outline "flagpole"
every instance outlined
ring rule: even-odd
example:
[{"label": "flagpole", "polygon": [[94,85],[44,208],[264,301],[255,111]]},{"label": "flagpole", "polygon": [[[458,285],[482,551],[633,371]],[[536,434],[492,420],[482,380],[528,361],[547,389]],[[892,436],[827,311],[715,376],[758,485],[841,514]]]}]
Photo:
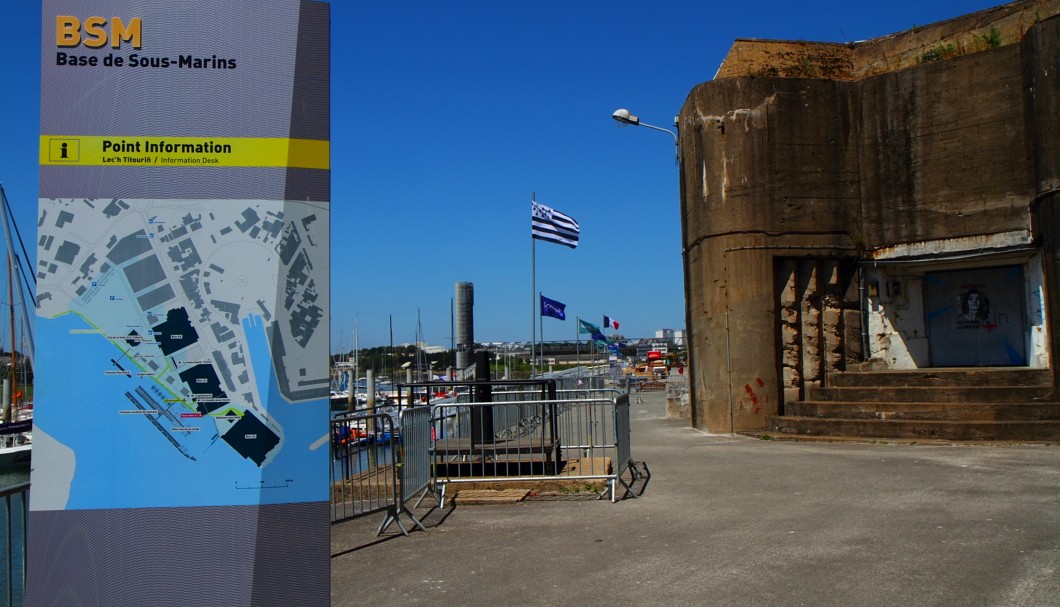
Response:
[{"label": "flagpole", "polygon": [[540,358],[543,371],[545,367],[544,362],[543,349],[544,345],[543,322],[543,314],[541,314],[540,305],[542,301],[542,292],[537,292],[539,305],[538,308],[539,335],[540,351]]},{"label": "flagpole", "polygon": [[[531,241],[539,239],[573,248],[577,247],[580,229],[578,223],[573,218],[548,207],[536,204],[536,192],[532,193]],[[543,315],[539,305],[545,298],[536,290],[536,242],[532,242],[531,262],[532,286],[531,292],[532,296],[532,348],[538,345],[538,337],[533,321],[533,314]],[[536,368],[542,361],[535,359],[533,348],[531,355],[532,373],[536,374]],[[539,352],[543,357],[543,322],[541,322],[540,348]]]},{"label": "flagpole", "polygon": [[[531,377],[536,376],[536,349],[537,345],[535,316],[536,312],[536,241],[532,233],[531,240],[532,244],[531,267],[532,271],[531,308],[532,343],[530,360],[531,364]],[[536,193],[532,191],[532,205],[536,200]]]},{"label": "flagpole", "polygon": [[576,356],[577,366],[580,367],[581,366],[580,355],[580,317],[576,317],[575,327],[576,337]]}]

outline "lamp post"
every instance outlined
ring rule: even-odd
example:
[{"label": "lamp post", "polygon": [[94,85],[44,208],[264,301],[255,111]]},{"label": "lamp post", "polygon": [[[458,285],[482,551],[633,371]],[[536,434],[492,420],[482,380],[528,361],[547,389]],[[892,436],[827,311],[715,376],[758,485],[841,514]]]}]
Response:
[{"label": "lamp post", "polygon": [[[689,269],[686,251],[682,250],[682,258],[685,304],[686,338],[686,366],[687,372],[686,379],[689,390],[690,401],[692,405],[690,422],[692,427],[696,427],[696,421],[694,369],[692,362],[692,352],[691,345],[687,340],[687,336],[691,329],[691,318],[689,306],[690,299],[689,286]],[[621,108],[613,111],[612,118],[623,125],[641,126],[670,134],[673,138],[675,143],[675,163],[680,168],[681,154],[679,137],[676,131],[678,120],[676,116],[674,121],[675,131],[642,122],[638,116],[632,114],[628,109]],[[682,212],[682,234],[684,234],[684,217]]]},{"label": "lamp post", "polygon": [[670,134],[674,138],[675,146],[675,160],[679,165],[680,157],[680,147],[678,134],[674,131],[642,122],[638,116],[631,114],[629,110],[621,107],[613,112],[612,118],[623,125],[641,126]]}]

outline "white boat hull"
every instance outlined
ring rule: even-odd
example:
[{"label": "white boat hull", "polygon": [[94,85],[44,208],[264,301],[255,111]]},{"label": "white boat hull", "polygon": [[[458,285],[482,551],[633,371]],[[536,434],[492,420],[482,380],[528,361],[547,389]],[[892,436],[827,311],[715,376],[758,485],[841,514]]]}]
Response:
[{"label": "white boat hull", "polygon": [[24,466],[30,464],[31,460],[32,445],[30,444],[0,448],[0,467]]}]

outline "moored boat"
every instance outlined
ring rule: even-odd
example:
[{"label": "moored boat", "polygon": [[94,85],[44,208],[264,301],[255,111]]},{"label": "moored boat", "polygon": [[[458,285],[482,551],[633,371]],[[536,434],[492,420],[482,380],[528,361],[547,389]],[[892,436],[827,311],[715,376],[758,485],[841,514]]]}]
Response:
[{"label": "moored boat", "polygon": [[0,417],[0,466],[19,465],[28,465],[31,455],[33,417],[32,384],[34,349],[33,326],[28,312],[36,307],[36,300],[30,280],[26,275],[24,262],[16,253],[14,238],[18,239],[21,250],[25,253],[25,247],[17,228],[6,193],[0,184],[0,217],[7,256],[7,287],[10,309],[10,333],[4,358],[11,357],[7,365],[10,372],[5,374],[4,381],[3,413]]},{"label": "moored boat", "polygon": [[8,447],[0,447],[0,468],[13,467],[24,467],[29,465],[32,460],[32,444],[28,441],[27,443]]},{"label": "moored boat", "polygon": [[0,467],[25,466],[31,462],[32,436],[32,418],[24,418],[14,422],[0,423]]}]

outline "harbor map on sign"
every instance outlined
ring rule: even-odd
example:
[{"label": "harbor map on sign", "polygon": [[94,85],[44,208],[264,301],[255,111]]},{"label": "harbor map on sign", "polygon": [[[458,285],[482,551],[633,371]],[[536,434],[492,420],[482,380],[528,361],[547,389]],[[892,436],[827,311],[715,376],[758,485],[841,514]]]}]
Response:
[{"label": "harbor map on sign", "polygon": [[63,445],[34,466],[69,481],[39,497],[56,509],[115,507],[115,495],[128,507],[280,503],[327,500],[326,488],[299,478],[299,471],[327,465],[326,425],[304,424],[305,415],[326,420],[328,378],[312,375],[328,354],[326,299],[327,206],[301,202],[89,199],[42,200],[39,215],[38,326],[39,339],[72,344],[68,366],[41,369],[36,380],[51,402],[63,404],[38,412],[34,439]]}]

